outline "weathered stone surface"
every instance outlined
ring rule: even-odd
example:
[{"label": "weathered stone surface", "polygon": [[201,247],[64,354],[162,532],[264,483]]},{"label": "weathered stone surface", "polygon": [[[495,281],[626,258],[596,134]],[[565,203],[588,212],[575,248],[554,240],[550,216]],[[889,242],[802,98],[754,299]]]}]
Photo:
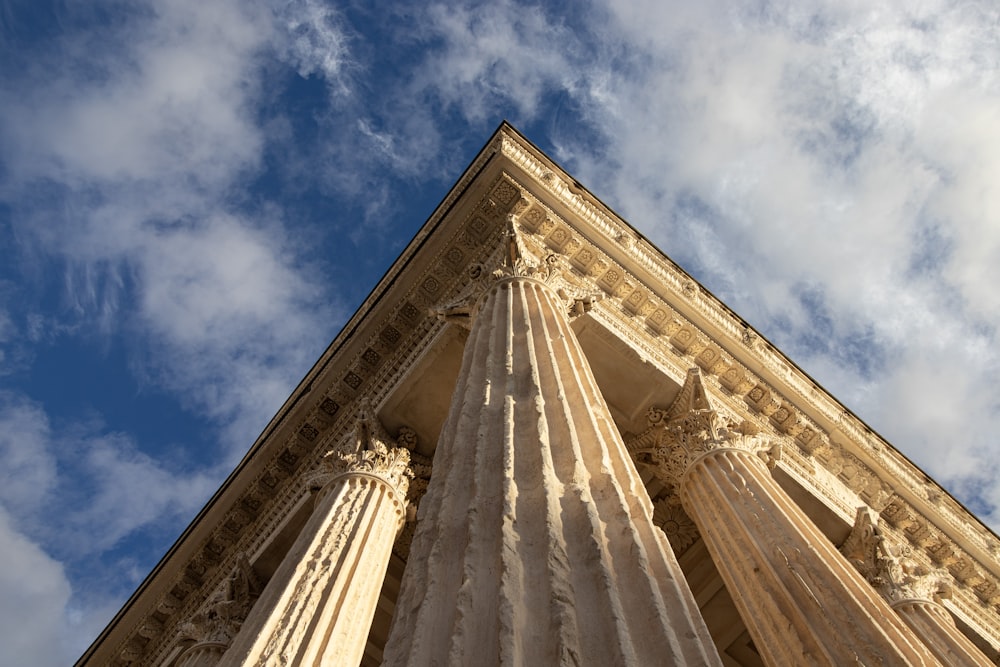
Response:
[{"label": "weathered stone surface", "polygon": [[652,427],[629,446],[652,455],[676,481],[684,507],[698,528],[766,665],[935,665],[940,663],[772,478],[764,461],[773,461],[777,453],[772,443],[747,425],[727,424],[712,407],[697,369],[692,369],[682,390],[669,411],[651,414]]},{"label": "weathered stone surface", "polygon": [[358,425],[352,449],[331,452],[324,470],[310,480],[325,482],[316,499],[316,509],[262,594],[235,641],[220,663],[223,667],[277,665],[315,666],[326,665],[357,665],[361,659],[395,538],[405,520],[408,450],[389,446],[379,434],[377,420],[365,409]]},{"label": "weathered stone surface", "polygon": [[663,534],[652,524],[652,508],[564,314],[565,303],[538,280],[517,276],[504,278],[487,292],[468,340],[459,380],[434,459],[434,475],[420,507],[418,523],[384,659],[384,665],[585,665],[720,664],[714,646]]}]

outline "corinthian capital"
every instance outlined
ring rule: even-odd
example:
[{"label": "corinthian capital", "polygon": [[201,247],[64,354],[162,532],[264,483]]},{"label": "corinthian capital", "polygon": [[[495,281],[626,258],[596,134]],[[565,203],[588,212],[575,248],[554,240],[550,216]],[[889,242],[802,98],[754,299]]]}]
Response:
[{"label": "corinthian capital", "polygon": [[769,465],[774,465],[780,454],[779,446],[748,422],[735,423],[724,418],[712,407],[698,367],[688,371],[685,383],[669,409],[651,407],[648,412],[649,427],[626,444],[632,455],[657,465],[664,476],[675,484],[679,482],[693,463],[707,453],[722,449],[735,449],[757,454]]},{"label": "corinthian capital", "polygon": [[222,590],[208,602],[207,606],[180,626],[179,631],[182,636],[200,643],[211,643],[228,644],[236,635],[262,590],[263,586],[245,556],[241,554],[233,571]]},{"label": "corinthian capital", "polygon": [[951,576],[945,568],[930,568],[912,559],[910,547],[900,544],[892,544],[879,527],[876,513],[865,506],[858,509],[853,530],[839,549],[873,587],[877,589],[890,603],[914,600],[937,602],[951,595]]},{"label": "corinthian capital", "polygon": [[308,477],[307,481],[311,488],[320,488],[339,476],[352,473],[365,473],[381,478],[394,487],[401,497],[405,497],[413,474],[410,468],[410,450],[406,447],[415,445],[415,435],[412,430],[404,427],[397,439],[393,439],[385,430],[367,402],[363,402],[359,411],[359,416],[354,431],[338,447],[331,450],[323,457],[320,469]]},{"label": "corinthian capital", "polygon": [[601,291],[573,276],[566,263],[558,254],[550,253],[543,257],[534,255],[527,247],[518,226],[515,213],[510,213],[497,249],[486,263],[469,266],[469,282],[456,299],[451,303],[432,309],[431,313],[439,319],[470,328],[483,297],[497,282],[514,278],[528,278],[548,285],[566,305],[568,315],[579,315],[589,310],[603,296]]}]

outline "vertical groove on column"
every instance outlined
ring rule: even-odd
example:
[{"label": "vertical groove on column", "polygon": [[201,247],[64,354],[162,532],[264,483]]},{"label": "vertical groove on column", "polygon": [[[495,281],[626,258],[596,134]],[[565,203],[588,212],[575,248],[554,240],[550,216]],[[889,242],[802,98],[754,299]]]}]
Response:
[{"label": "vertical groove on column", "polygon": [[400,524],[403,499],[387,482],[370,474],[348,472],[331,481],[319,497],[316,509],[254,607],[229,651],[223,657],[220,666],[251,665],[297,665],[348,664],[360,661],[395,536]]},{"label": "vertical groove on column", "polygon": [[682,501],[698,528],[765,662],[776,665],[821,664],[825,665],[866,664],[938,665],[932,655],[849,565],[823,536],[784,493],[754,454],[742,450],[718,449],[693,462],[683,481]]},{"label": "vertical groove on column", "polygon": [[573,333],[550,289],[530,279],[506,279],[489,290],[469,337],[449,416],[443,426],[434,463],[435,471],[423,503],[383,660],[385,665],[474,664],[478,666],[554,664],[719,664],[717,654],[676,562],[656,536],[649,504],[635,498],[639,483]]},{"label": "vertical groove on column", "polygon": [[[718,456],[710,455],[701,460],[698,466],[689,472],[685,485],[686,497],[699,516],[705,515],[727,524],[728,529],[705,539],[707,547],[719,569],[747,627],[766,663],[773,665],[818,664],[821,657],[828,663],[830,659],[816,643],[791,631],[792,624],[787,620],[801,617],[796,604],[782,587],[774,585],[773,579],[761,573],[761,567],[754,555],[764,548],[757,541],[755,536],[765,534],[761,526],[748,523],[757,509],[753,504],[740,499],[741,491],[730,479],[725,470],[716,470],[730,462],[718,460]],[[747,513],[733,513],[726,509],[731,502],[744,503]],[[751,592],[742,582],[755,580],[760,590]],[[779,643],[772,641],[760,642],[761,636],[770,638],[784,635],[784,640]],[[747,597],[761,598],[757,607],[749,607]]]},{"label": "vertical groove on column", "polygon": [[[574,381],[566,383],[569,388],[580,393],[580,398],[597,409],[587,411],[584,423],[592,431],[590,440],[604,445],[601,449],[581,458],[589,470],[592,479],[610,476],[617,482],[602,490],[607,495],[602,518],[606,525],[621,525],[630,539],[612,541],[622,547],[613,557],[616,563],[628,565],[619,568],[630,581],[622,588],[632,592],[622,600],[628,609],[624,632],[640,637],[659,634],[678,620],[700,615],[697,606],[685,582],[678,585],[675,573],[681,572],[672,551],[664,548],[664,544],[657,536],[658,529],[653,526],[651,504],[617,430],[612,424],[607,407],[578,345],[570,344],[573,335],[567,321],[559,320],[559,337],[547,336],[548,341],[560,340],[568,363],[564,366]],[[658,646],[658,660],[671,655],[679,657],[684,655],[684,645],[675,642],[672,646]],[[667,633],[668,638],[675,640],[677,635]],[[668,606],[664,601],[669,599],[674,603]],[[545,296],[551,300],[552,296],[546,291]]]},{"label": "vertical groove on column", "polygon": [[325,659],[343,658],[345,652],[352,652],[356,648],[341,642],[331,641],[338,633],[343,625],[350,624],[349,616],[353,615],[373,587],[379,588],[385,572],[372,572],[370,568],[359,567],[363,562],[363,553],[377,543],[376,537],[384,537],[375,518],[375,514],[386,494],[384,485],[367,478],[347,478],[348,486],[359,487],[360,515],[357,522],[363,534],[354,536],[348,544],[348,548],[342,561],[344,570],[335,572],[336,580],[360,585],[350,586],[336,586],[328,590],[318,606],[319,611],[311,622],[315,629],[309,641],[303,644],[297,664],[318,665]]},{"label": "vertical groove on column", "polygon": [[[588,616],[577,616],[577,622],[586,622],[586,626],[579,629],[580,650],[596,661],[606,664],[636,664],[628,633],[620,593],[606,565],[611,559],[597,505],[592,493],[590,476],[584,463],[589,453],[584,451],[577,429],[577,421],[584,425],[590,416],[590,410],[572,410],[574,406],[591,406],[577,391],[578,387],[573,382],[563,383],[562,373],[566,371],[566,363],[543,363],[538,357],[538,387],[554,399],[545,403],[541,422],[547,427],[543,445],[552,454],[552,475],[564,489],[560,504],[563,513],[573,520],[560,537],[568,558],[568,574],[577,607],[590,610]],[[539,334],[537,338],[549,360],[562,360],[553,346],[553,338],[544,314],[555,309],[550,300],[545,310],[537,309],[533,323]],[[549,296],[536,283],[520,284],[521,290],[531,290],[531,297],[539,302]],[[590,442],[599,448],[602,443]]]},{"label": "vertical groove on column", "polygon": [[937,602],[922,600],[904,600],[893,605],[893,608],[944,664],[959,667],[996,667],[977,647],[974,643],[959,630],[949,612]]}]

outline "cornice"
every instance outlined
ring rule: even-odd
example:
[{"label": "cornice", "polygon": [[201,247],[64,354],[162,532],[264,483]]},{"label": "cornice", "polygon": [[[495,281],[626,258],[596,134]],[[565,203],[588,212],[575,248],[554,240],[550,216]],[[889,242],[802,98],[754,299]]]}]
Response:
[{"label": "cornice", "polygon": [[[750,411],[763,426],[795,443],[798,456],[778,464],[849,522],[860,503],[893,516],[907,516],[908,540],[927,553],[934,564],[945,564],[956,582],[956,594],[948,604],[961,606],[964,617],[975,618],[977,628],[997,627],[1000,601],[1000,540],[933,481],[685,273],[573,181],[569,186],[564,172],[539,159],[534,151],[513,140],[503,143],[504,154],[534,180],[523,194],[528,203],[519,219],[534,236],[535,247],[564,255],[586,283],[603,289],[606,295],[590,315],[677,379],[684,377],[681,367],[691,360],[716,379],[721,393],[736,401],[735,412]],[[677,354],[683,361],[665,359]]]},{"label": "cornice", "polygon": [[[379,407],[407,369],[432,346],[448,325],[429,314],[430,309],[455,301],[471,281],[467,268],[494,253],[493,240],[510,212],[524,229],[527,248],[538,256],[553,252],[566,260],[569,279],[606,295],[590,312],[597,330],[621,339],[679,384],[691,366],[701,367],[707,387],[723,413],[746,420],[789,443],[779,466],[848,521],[859,503],[878,509],[891,528],[947,567],[958,584],[949,605],[976,627],[1000,627],[1000,565],[1000,541],[930,479],[835,400],[729,309],[511,128],[502,125],[322,355],[219,491],[78,664],[158,664],[174,651],[179,620],[196,614],[222,585],[241,555],[257,553],[307,493],[300,481],[351,429],[358,399]],[[664,505],[659,514],[673,517]]]},{"label": "cornice", "polygon": [[977,553],[977,558],[990,562],[1000,556],[1000,540],[938,485],[828,393],[744,321],[623,220],[532,146],[516,136],[504,134],[497,139],[504,155],[534,180],[534,184],[558,202],[557,207],[575,214],[574,230],[588,242],[606,245],[609,256],[616,257],[625,269],[662,298],[668,298],[681,314],[702,330],[707,338],[724,343],[726,350],[740,361],[744,368],[752,369],[763,385],[781,386],[780,396],[820,425],[827,437],[842,438],[841,447],[899,482],[898,492],[928,516],[937,516],[946,528],[955,528],[952,539],[968,542],[967,548]]}]

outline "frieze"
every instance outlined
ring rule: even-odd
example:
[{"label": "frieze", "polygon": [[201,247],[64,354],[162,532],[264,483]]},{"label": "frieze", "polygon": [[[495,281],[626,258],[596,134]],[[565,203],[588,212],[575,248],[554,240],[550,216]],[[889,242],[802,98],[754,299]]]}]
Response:
[{"label": "frieze", "polygon": [[[761,337],[720,302],[702,292],[692,302],[700,315],[733,341],[742,341],[765,367],[772,369],[795,396],[795,403],[808,405],[830,423],[837,423],[842,406],[817,388],[813,382],[800,371],[791,368],[786,359],[771,346],[757,344]],[[536,180],[552,195],[597,234],[614,241],[630,233],[626,227],[612,218],[599,202],[576,192],[513,137],[502,136],[497,139],[496,148]],[[894,451],[890,450],[856,418],[852,415],[839,423],[840,428],[851,441],[851,446],[863,451],[903,485],[915,488],[923,482],[921,473]],[[690,280],[683,271],[648,243],[638,240],[629,247],[629,260],[650,273],[653,280],[679,296],[684,296],[686,283]],[[940,505],[926,508],[939,515],[965,540],[994,557],[997,552],[997,538],[978,526],[970,526],[966,515],[954,499],[947,497]],[[806,451],[812,447],[806,440]]]},{"label": "frieze", "polygon": [[[749,340],[753,366],[780,378],[785,397],[774,392],[775,411],[741,416],[763,431],[775,430],[793,439],[803,455],[794,457],[803,470],[820,459],[819,453],[850,447],[859,493],[882,493],[882,516],[915,544],[929,545],[951,539],[928,527],[924,512],[933,510],[962,541],[985,553],[997,554],[997,539],[977,526],[970,526],[961,507],[946,495],[932,508],[926,494],[918,512],[910,503],[920,498],[890,496],[877,468],[904,488],[923,488],[925,481],[918,471],[821,390],[770,346],[760,344],[756,333],[709,294],[697,288],[690,278],[643,239],[634,238],[629,228],[608,216],[599,204],[580,191],[575,191],[503,130],[443,201],[434,216],[444,215],[493,153],[503,153],[600,236],[613,240],[628,253],[628,261],[652,276],[652,281],[639,280],[593,245],[598,240],[588,239],[504,176],[500,177],[428,270],[413,280],[413,286],[366,344],[381,357],[376,365],[363,360],[363,350],[348,364],[321,370],[311,381],[326,391],[314,391],[316,404],[303,409],[288,441],[271,450],[277,452],[247,490],[257,516],[236,535],[211,534],[224,546],[221,565],[210,565],[195,583],[183,575],[153,608],[163,616],[165,629],[206,601],[203,593],[220,583],[226,561],[231,564],[237,551],[258,546],[273,532],[275,523],[301,498],[288,467],[279,461],[284,452],[308,445],[299,455],[296,470],[307,460],[316,464],[324,446],[346,432],[350,405],[363,394],[377,404],[405,366],[420,354],[422,343],[444,324],[427,317],[427,308],[455,297],[468,281],[466,268],[483,253],[482,243],[508,212],[515,211],[522,226],[545,240],[562,224],[571,234],[546,247],[567,252],[570,266],[590,285],[603,289],[610,297],[593,315],[676,376],[683,375],[685,361],[692,362],[717,381],[721,390],[741,399],[764,380],[739,362],[724,355]],[[648,291],[640,307],[622,302],[649,282],[659,282],[665,292],[679,297],[718,333],[710,336],[695,328],[702,352],[715,343],[722,354],[718,363],[699,362],[700,357],[684,360],[663,345],[689,322],[663,301],[662,293]],[[984,617],[982,609],[972,609],[970,600],[992,605],[1000,603],[996,578],[977,569],[978,560],[952,545],[966,585],[957,589],[955,597],[978,623],[997,626],[995,615]],[[121,655],[153,665],[167,650],[162,631],[156,640],[127,635],[119,645]],[[846,441],[831,443],[828,431],[795,407],[808,406],[811,415],[839,431]],[[319,432],[313,441],[301,436],[306,424]],[[343,380],[350,373],[362,379],[355,388]],[[427,292],[429,277],[440,284],[436,292]],[[404,253],[404,260],[416,252],[412,244]],[[895,511],[901,516],[896,524],[890,518]],[[386,282],[402,269],[393,268]]]}]

